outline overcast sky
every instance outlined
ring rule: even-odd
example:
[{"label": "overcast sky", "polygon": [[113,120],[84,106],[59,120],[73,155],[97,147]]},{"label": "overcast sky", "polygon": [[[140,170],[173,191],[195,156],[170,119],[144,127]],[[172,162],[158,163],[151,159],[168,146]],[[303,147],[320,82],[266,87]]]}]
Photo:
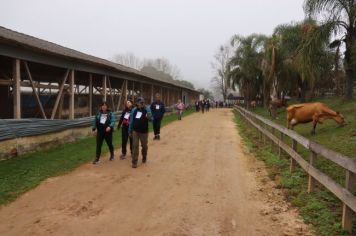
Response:
[{"label": "overcast sky", "polygon": [[302,7],[304,0],[177,0],[17,0],[0,0],[0,25],[21,32],[96,56],[108,59],[112,58],[116,53],[124,53],[131,52],[141,58],[153,58],[164,57],[180,68],[183,78],[192,82],[197,88],[201,87],[210,88],[210,80],[213,75],[210,65],[218,46],[228,41],[235,34],[247,35],[253,33],[271,34],[275,26],[279,24],[302,20],[304,16]]}]

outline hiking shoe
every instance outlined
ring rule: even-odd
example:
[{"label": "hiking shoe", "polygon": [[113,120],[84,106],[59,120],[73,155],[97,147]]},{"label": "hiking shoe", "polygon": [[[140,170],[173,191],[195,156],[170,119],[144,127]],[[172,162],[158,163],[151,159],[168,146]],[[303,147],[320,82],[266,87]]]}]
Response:
[{"label": "hiking shoe", "polygon": [[112,161],[116,158],[112,155],[112,157],[111,155],[109,160]]},{"label": "hiking shoe", "polygon": [[137,164],[133,163],[132,166],[132,168],[137,168]]},{"label": "hiking shoe", "polygon": [[122,160],[126,159],[126,155],[125,154],[121,154],[120,159]]},{"label": "hiking shoe", "polygon": [[147,162],[147,158],[145,157],[143,157],[142,162],[142,163],[146,163]]},{"label": "hiking shoe", "polygon": [[158,138],[157,134],[156,136],[154,136],[153,140],[157,140]]},{"label": "hiking shoe", "polygon": [[99,158],[96,158],[93,162],[92,164],[95,165],[99,163]]},{"label": "hiking shoe", "polygon": [[160,135],[158,135],[157,138],[157,140],[160,140]]}]

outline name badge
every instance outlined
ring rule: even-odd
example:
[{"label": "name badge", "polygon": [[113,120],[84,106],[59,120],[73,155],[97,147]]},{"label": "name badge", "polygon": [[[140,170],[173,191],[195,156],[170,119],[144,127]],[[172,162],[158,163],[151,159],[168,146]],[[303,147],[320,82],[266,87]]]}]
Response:
[{"label": "name badge", "polygon": [[107,120],[107,114],[102,114],[100,117],[100,122],[101,124],[105,124]]},{"label": "name badge", "polygon": [[129,119],[130,115],[131,114],[127,112],[124,116],[124,119]]},{"label": "name badge", "polygon": [[156,110],[159,110],[160,109],[160,105],[156,105]]},{"label": "name badge", "polygon": [[142,115],[142,114],[143,113],[138,111],[136,114],[136,119],[140,119]]}]

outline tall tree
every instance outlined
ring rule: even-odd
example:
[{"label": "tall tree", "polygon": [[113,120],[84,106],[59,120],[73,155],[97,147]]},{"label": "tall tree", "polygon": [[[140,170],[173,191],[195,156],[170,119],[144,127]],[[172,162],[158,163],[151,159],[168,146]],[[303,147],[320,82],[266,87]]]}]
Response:
[{"label": "tall tree", "polygon": [[214,71],[215,75],[211,80],[212,84],[212,87],[216,90],[222,95],[224,103],[226,101],[227,97],[228,89],[230,86],[228,82],[228,76],[230,68],[228,65],[229,60],[231,56],[231,47],[228,45],[221,45],[218,51],[217,52],[214,56],[214,60],[211,64]]},{"label": "tall tree", "polygon": [[159,71],[164,72],[162,73],[168,74],[173,78],[171,79],[178,80],[182,78],[181,73],[179,69],[176,65],[172,65],[168,59],[164,58],[158,58],[156,59],[145,59],[143,65],[144,63],[144,66],[154,67],[155,68]]},{"label": "tall tree", "polygon": [[231,84],[233,89],[237,86],[244,97],[248,107],[250,103],[253,99],[255,99],[261,89],[263,78],[263,74],[261,65],[264,57],[264,47],[267,36],[254,34],[246,37],[236,35],[238,36],[233,37],[231,42],[235,49],[234,55],[229,61],[229,66],[231,69],[228,75],[228,83]]},{"label": "tall tree", "polygon": [[116,54],[113,58],[112,60],[117,63],[128,67],[133,68],[137,70],[141,70],[143,66],[143,61],[134,54],[130,52],[122,54]]},{"label": "tall tree", "polygon": [[308,19],[300,25],[300,29],[302,40],[298,46],[298,49],[296,59],[298,70],[303,81],[307,80],[309,84],[309,88],[311,91],[311,96],[313,96],[317,84],[321,85],[320,82],[326,83],[331,80],[331,74],[333,70],[334,53],[329,49],[330,35],[325,33],[321,28],[315,21]]},{"label": "tall tree", "polygon": [[196,90],[198,91],[203,95],[205,99],[209,99],[214,100],[214,96],[212,92],[213,91],[207,90],[209,89],[200,88]]},{"label": "tall tree", "polygon": [[346,73],[346,89],[345,98],[349,100],[352,99],[353,89],[353,83],[356,79],[356,0],[306,0],[304,4],[304,9],[307,14],[312,17],[318,17],[326,16],[325,21],[320,28],[325,31],[330,35],[336,32],[335,36],[340,35],[342,36],[336,39],[339,43],[345,43],[345,54],[344,65]]}]

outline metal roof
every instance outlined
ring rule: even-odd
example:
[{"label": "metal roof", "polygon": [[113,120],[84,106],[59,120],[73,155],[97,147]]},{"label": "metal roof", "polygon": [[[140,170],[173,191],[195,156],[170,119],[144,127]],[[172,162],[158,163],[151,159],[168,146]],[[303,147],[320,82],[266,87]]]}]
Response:
[{"label": "metal roof", "polygon": [[181,84],[177,81],[170,81],[160,78],[152,77],[147,74],[132,68],[115,63],[108,60],[97,57],[74,50],[48,41],[37,38],[32,36],[8,29],[4,27],[0,26],[0,38],[13,43],[19,45],[25,46],[45,54],[49,54],[53,55],[60,56],[93,64],[106,67],[133,75],[144,77],[153,80],[172,85],[182,88],[197,92],[197,91],[191,88]]}]

